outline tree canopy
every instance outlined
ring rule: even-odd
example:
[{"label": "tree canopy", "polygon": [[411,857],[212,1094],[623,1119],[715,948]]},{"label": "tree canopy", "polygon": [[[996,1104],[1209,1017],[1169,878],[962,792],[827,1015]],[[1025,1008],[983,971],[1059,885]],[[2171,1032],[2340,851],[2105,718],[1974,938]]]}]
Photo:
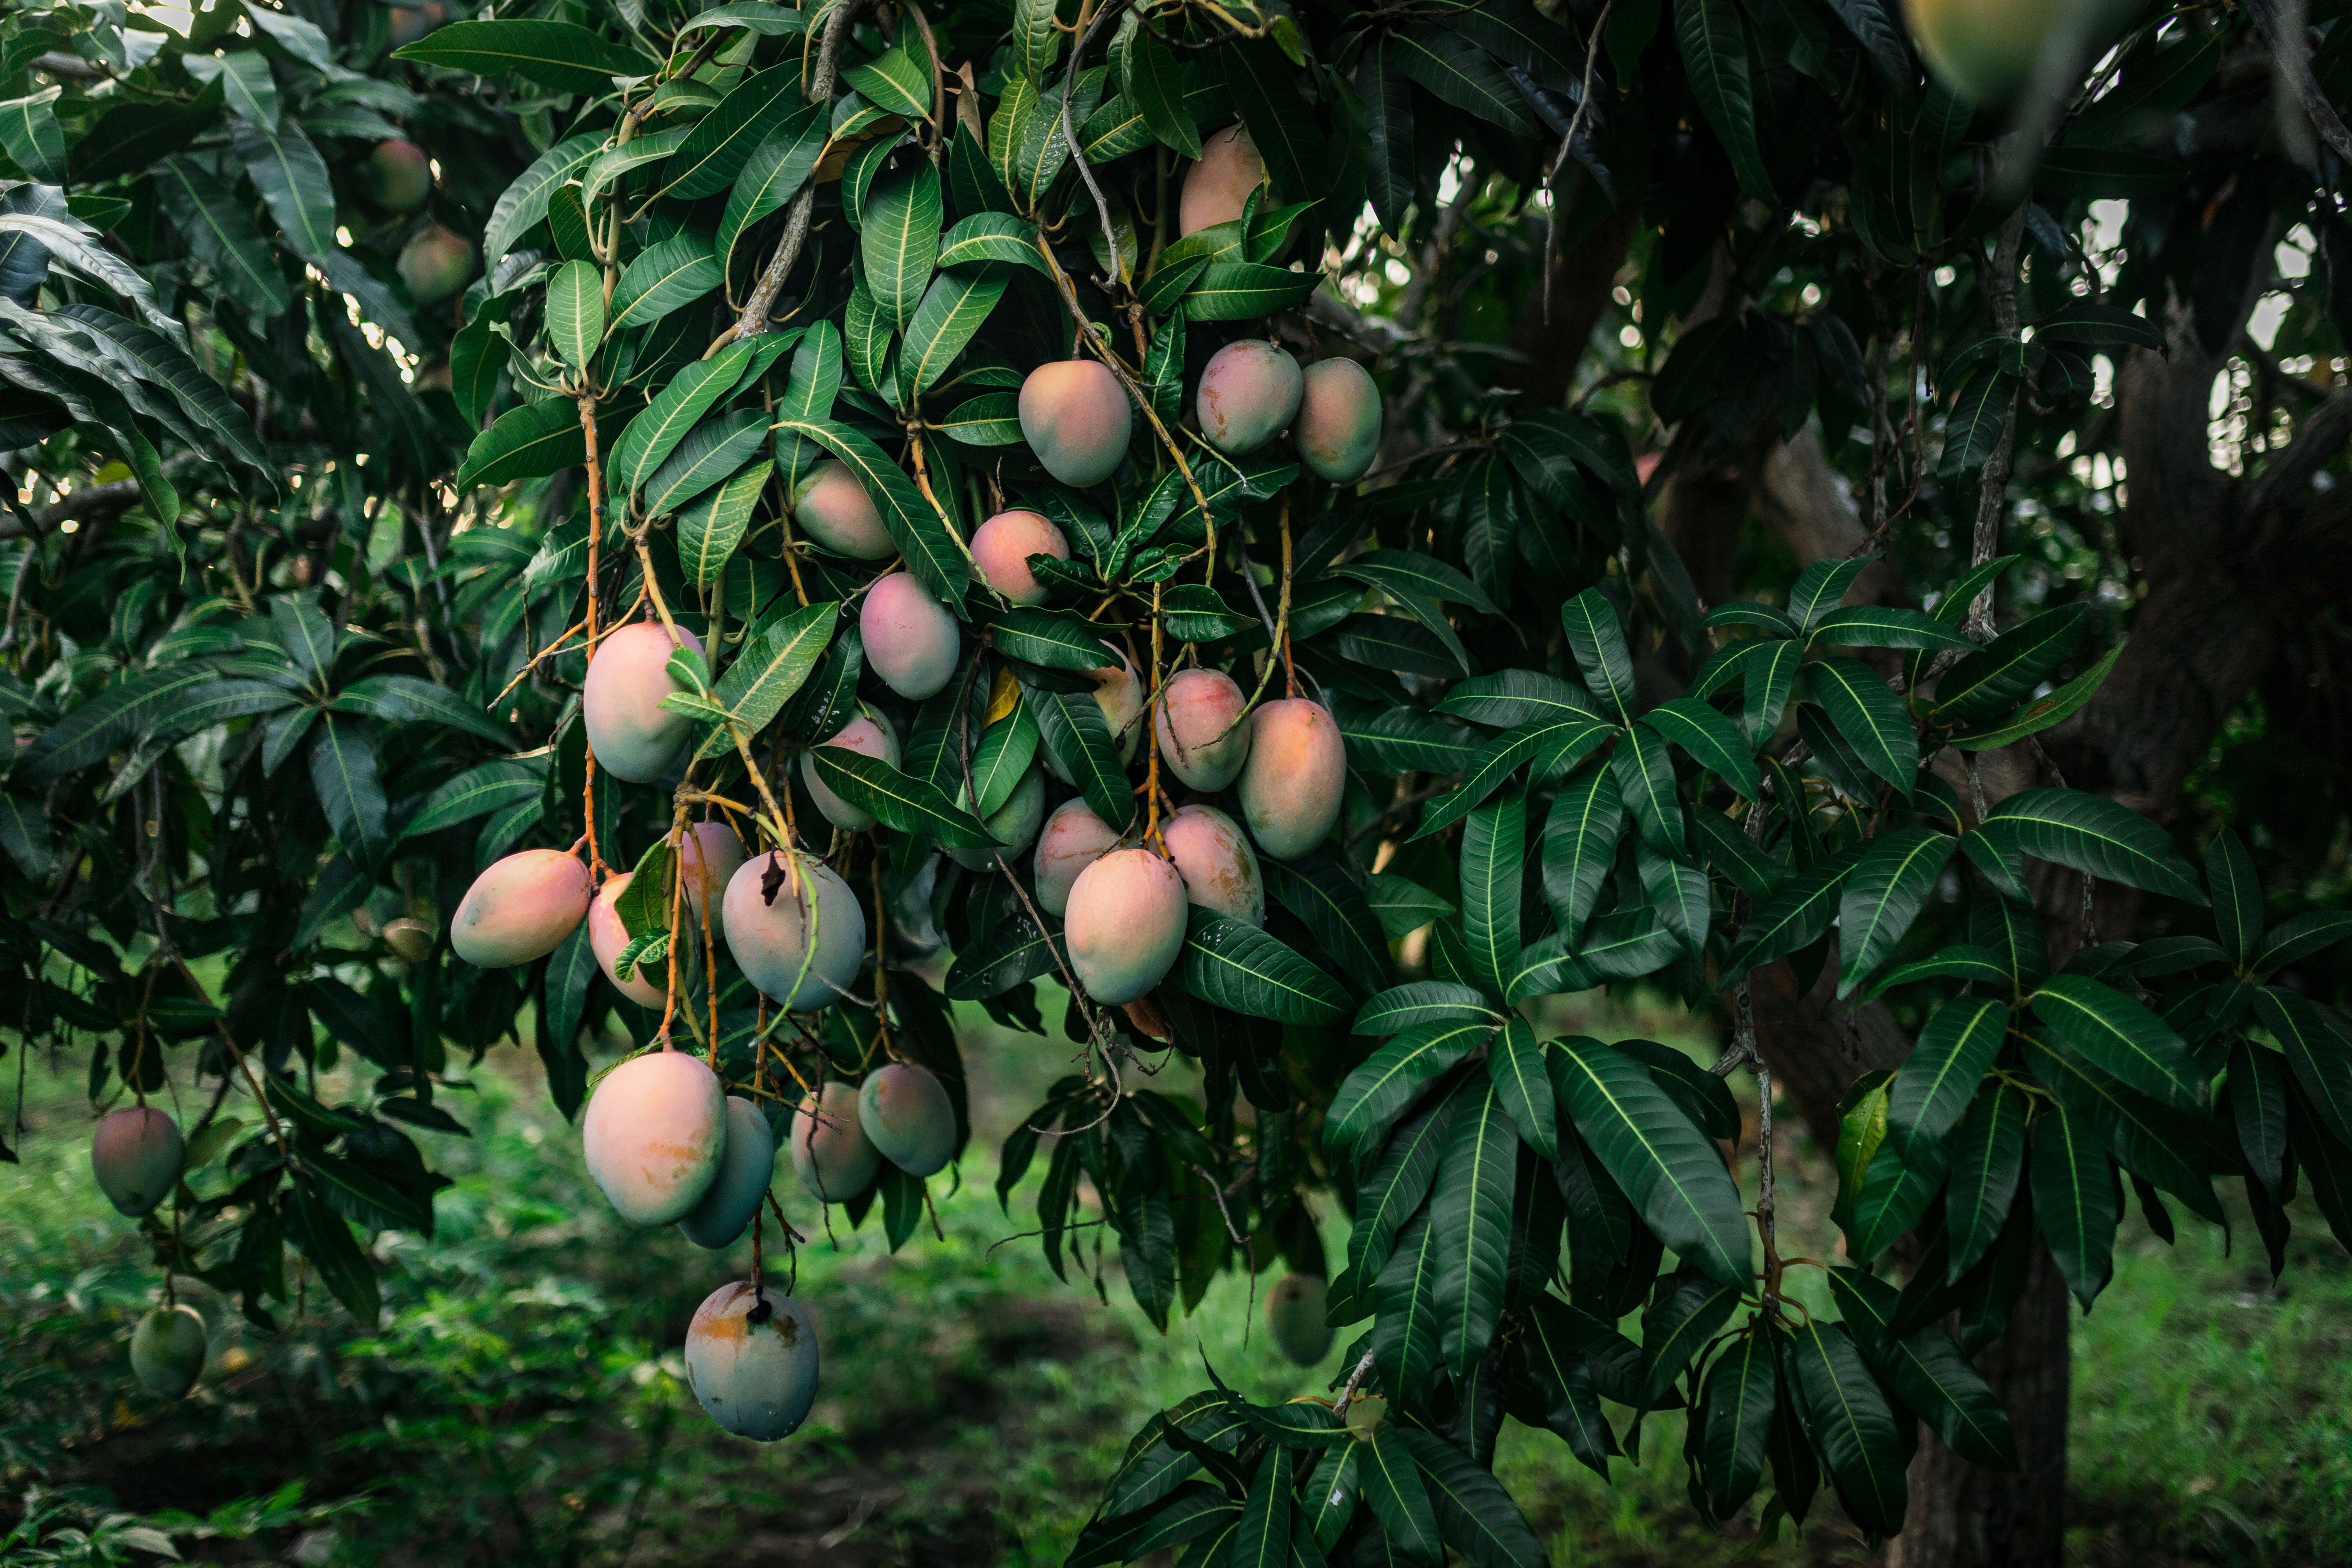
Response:
[{"label": "tree canopy", "polygon": [[[691,1051],[781,1130],[809,1090],[907,1063],[938,1079],[967,1138],[955,1005],[1045,1037],[1074,1067],[995,1156],[997,1192],[1049,1258],[1175,1323],[1228,1268],[1313,1279],[1347,1350],[1328,1397],[1272,1404],[1218,1382],[1139,1432],[1073,1562],[1542,1562],[1544,1550],[1489,1468],[1504,1419],[1549,1429],[1600,1474],[1650,1410],[1686,1408],[1692,1507],[1774,1530],[1824,1505],[1917,1563],[2057,1559],[2048,1525],[2017,1524],[1990,1560],[1945,1538],[1965,1488],[1949,1468],[2014,1471],[2052,1411],[2017,1409],[1973,1363],[2030,1300],[2099,1296],[2129,1189],[2158,1235],[2242,1199],[2277,1271],[2298,1190],[2352,1240],[2352,1026],[2342,1016],[2347,743],[2336,607],[2352,571],[2346,367],[2352,30],[2339,5],[2060,8],[1998,82],[1878,0],[963,3],[387,5],[211,0],[193,13],[27,3],[0,16],[0,571],[11,753],[0,788],[12,1047],[86,1052],[95,1107],[200,1089],[174,1196],[142,1219],[160,1270],[206,1279],[267,1329],[289,1298],[288,1248],[359,1320],[379,1311],[367,1231],[432,1231],[436,1141],[463,1134],[467,1064],[524,1046],[568,1116],[597,1089],[583,1041]],[[1065,799],[1160,859],[1179,812],[1216,806],[1259,885],[1254,910],[1192,895],[1164,972],[1115,1001],[1045,889],[1038,818]],[[1305,773],[1195,786],[1156,730],[1180,671],[1224,671],[1252,706],[1311,704],[1345,742],[1334,817],[1297,845],[1248,792],[1305,799]],[[823,900],[785,981],[756,980],[679,850],[715,823],[777,889],[837,875],[866,949],[814,991]],[[534,848],[633,877],[607,952],[591,919],[505,968],[457,957],[459,903],[488,867]],[[1273,379],[1369,371],[1378,449],[1340,463],[1292,401],[1241,437],[1202,379],[1237,344]],[[1724,1022],[1714,1071],[1659,1045],[1549,1037],[1545,997],[1641,984]],[[582,690],[622,629],[644,626],[676,767],[600,762]],[[1770,1169],[1773,1091],[1837,1153],[1839,1238],[1778,1235]],[[926,1177],[884,1159],[841,1208],[917,1247]],[[1080,474],[1045,383],[1076,361],[1111,393],[1074,414],[1128,432]],[[875,618],[892,593],[946,629],[936,681]],[[1017,510],[1064,543],[990,569],[977,531]],[[1801,1252],[1828,1258],[1835,1321],[1785,1300]],[[846,543],[830,505],[872,515],[872,547]]]}]

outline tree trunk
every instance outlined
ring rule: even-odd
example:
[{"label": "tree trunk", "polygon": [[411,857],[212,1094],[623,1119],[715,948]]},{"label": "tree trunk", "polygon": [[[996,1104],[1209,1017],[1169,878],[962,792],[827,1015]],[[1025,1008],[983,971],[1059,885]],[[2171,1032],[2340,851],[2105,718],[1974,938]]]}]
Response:
[{"label": "tree trunk", "polygon": [[2060,1568],[2063,1556],[2071,1307],[2065,1288],[2045,1246],[2040,1245],[2005,1335],[1976,1358],[1975,1364],[2007,1408],[2019,1446],[2020,1468],[2014,1475],[1987,1470],[1958,1457],[1924,1428],[1921,1446],[1909,1469],[1910,1506],[1904,1531],[1889,1546],[1889,1568]]}]

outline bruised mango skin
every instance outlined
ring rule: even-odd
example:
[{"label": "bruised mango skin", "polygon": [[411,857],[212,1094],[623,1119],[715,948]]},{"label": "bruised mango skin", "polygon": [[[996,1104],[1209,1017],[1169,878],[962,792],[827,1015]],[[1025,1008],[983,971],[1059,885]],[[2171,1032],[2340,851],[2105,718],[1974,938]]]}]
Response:
[{"label": "bruised mango skin", "polygon": [[925,1178],[944,1167],[953,1153],[956,1121],[949,1093],[934,1074],[919,1065],[892,1063],[867,1076],[859,1092],[859,1120],[866,1137],[881,1156],[908,1174]]},{"label": "bruised mango skin", "polygon": [[855,560],[886,560],[898,551],[868,494],[853,471],[838,461],[828,459],[816,463],[793,489],[793,516],[803,531],[821,545]]},{"label": "bruised mango skin", "polygon": [[509,967],[544,957],[569,937],[587,913],[592,896],[588,868],[572,855],[555,849],[531,849],[506,856],[485,869],[466,892],[450,923],[450,945],[460,959],[481,967]]},{"label": "bruised mango skin", "polygon": [[701,1059],[679,1050],[661,1049],[622,1062],[598,1083],[582,1120],[583,1152],[589,1173],[621,1217],[637,1226],[655,1226],[679,1221],[701,1202],[719,1171],[727,1137],[726,1097],[718,1078]]},{"label": "bruised mango skin", "polygon": [[1210,793],[1224,789],[1239,775],[1248,754],[1252,731],[1247,723],[1235,724],[1246,706],[1246,697],[1229,675],[1216,669],[1192,668],[1179,672],[1164,683],[1153,716],[1153,730],[1162,760],[1186,786]]},{"label": "bruised mango skin", "polygon": [[1027,562],[1030,556],[1042,554],[1066,561],[1071,557],[1068,543],[1061,529],[1041,514],[1028,510],[1013,510],[990,517],[974,533],[970,543],[974,563],[987,586],[1018,605],[1044,605],[1050,594],[1046,587],[1038,583]]},{"label": "bruised mango skin", "polygon": [[183,1168],[183,1140],[176,1123],[167,1113],[150,1106],[119,1108],[100,1120],[93,1131],[89,1153],[94,1177],[110,1202],[125,1216],[139,1217],[152,1212],[168,1196]]},{"label": "bruised mango skin", "polygon": [[1019,420],[1024,438],[1040,462],[1057,481],[1077,488],[1089,487],[1109,478],[1125,456],[1131,433],[1133,414],[1125,390],[1110,369],[1092,360],[1072,360],[1042,364],[1024,379],[1017,401]]},{"label": "bruised mango skin", "polygon": [[894,692],[911,700],[924,700],[944,688],[955,671],[961,644],[955,617],[910,574],[902,571],[882,577],[868,592],[860,611],[860,630],[866,664]]},{"label": "bruised mango skin", "polygon": [[766,1120],[753,1101],[736,1095],[726,1099],[725,1145],[718,1173],[699,1203],[678,1222],[680,1231],[696,1246],[715,1251],[731,1245],[750,1224],[770,1189],[777,1144]]},{"label": "bruised mango skin", "polygon": [[[798,858],[799,892],[789,873],[778,887],[772,905],[763,897],[762,881],[774,856],[763,856],[745,863],[730,880],[721,907],[728,944],[740,968],[754,986],[792,1011],[816,1011],[833,1004],[857,978],[866,941],[866,921],[854,892],[830,867],[806,855]],[[814,924],[815,955],[803,976],[810,925]]]},{"label": "bruised mango skin", "polygon": [[1132,848],[1109,852],[1085,868],[1072,887],[1064,922],[1066,949],[1075,975],[1097,1004],[1113,1005],[1134,1001],[1153,990],[1172,968],[1183,942],[1186,927],[1186,901],[1182,879],[1174,868],[1147,849]]},{"label": "bruised mango skin", "polygon": [[1265,916],[1265,885],[1256,858],[1241,826],[1223,812],[1205,805],[1183,806],[1162,826],[1163,840],[1184,885],[1187,901],[1255,926],[1263,926]]},{"label": "bruised mango skin", "polygon": [[795,1172],[807,1190],[823,1203],[839,1202],[856,1195],[873,1181],[882,1156],[864,1130],[860,1091],[837,1079],[822,1086],[822,1097],[803,1096],[791,1126],[791,1152]]},{"label": "bruised mango skin", "polygon": [[708,821],[690,825],[682,838],[672,833],[672,847],[678,858],[679,873],[684,883],[687,904],[698,925],[703,918],[706,901],[711,904],[711,919],[717,920],[716,901],[745,858],[744,846],[736,831],[724,821]]},{"label": "bruised mango skin", "polygon": [[[802,780],[825,819],[835,826],[851,833],[874,827],[877,820],[869,813],[845,800],[823,782],[814,763],[812,751],[802,753]],[[900,754],[897,736],[890,727],[868,713],[863,713],[821,744],[839,747],[898,765]]]},{"label": "bruised mango skin", "polygon": [[395,213],[407,213],[424,205],[432,193],[433,181],[428,156],[414,143],[398,138],[381,142],[370,153],[365,171],[365,184],[370,198],[381,208]]},{"label": "bruised mango skin", "polygon": [[1345,745],[1330,712],[1308,699],[1289,699],[1263,705],[1252,716],[1253,739],[1237,789],[1245,821],[1261,852],[1281,861],[1296,858],[1321,844],[1337,820],[1346,784]]},{"label": "bruised mango skin", "polygon": [[1179,235],[1189,235],[1200,229],[1241,218],[1249,194],[1266,182],[1265,165],[1244,126],[1238,122],[1202,139],[1202,156],[1187,171],[1180,200]]},{"label": "bruised mango skin", "polygon": [[683,1353],[689,1384],[706,1412],[720,1426],[736,1436],[767,1443],[789,1436],[802,1424],[814,1402],[819,1380],[819,1351],[814,1324],[804,1306],[773,1288],[756,1292],[751,1282],[740,1281],[721,1287],[704,1300],[688,1326]]},{"label": "bruised mango skin", "polygon": [[1326,1321],[1328,1288],[1326,1280],[1310,1275],[1291,1274],[1277,1281],[1269,1293],[1265,1310],[1269,1331],[1282,1354],[1299,1365],[1311,1367],[1320,1363],[1329,1352],[1334,1331]]},{"label": "bruised mango skin", "polygon": [[615,906],[634,879],[634,873],[621,873],[607,879],[596,895],[588,913],[590,946],[604,975],[623,995],[643,1006],[659,1007],[666,998],[667,963],[654,973],[659,984],[649,978],[646,968],[634,968],[630,979],[623,982],[617,974],[615,961],[628,944],[630,939]]},{"label": "bruised mango skin", "polygon": [[[656,782],[677,764],[692,731],[691,720],[659,707],[662,699],[683,689],[665,668],[674,648],[667,631],[659,622],[636,622],[620,628],[598,643],[582,688],[582,714],[589,743],[601,768],[629,783]],[[681,628],[679,645],[701,653],[699,638]]]},{"label": "bruised mango skin", "polygon": [[155,1308],[142,1317],[133,1331],[130,1352],[133,1372],[143,1389],[159,1399],[176,1400],[187,1394],[200,1378],[207,1357],[207,1332],[203,1320],[194,1308],[184,1303]]},{"label": "bruised mango skin", "polygon": [[[1044,819],[1045,782],[1043,771],[1033,763],[1003,803],[982,823],[997,839],[1000,848],[950,847],[945,851],[953,860],[971,870],[992,869],[1000,852],[1010,861],[1026,850],[1038,835]],[[969,809],[969,797],[959,793],[959,804]]]},{"label": "bruised mango skin", "polygon": [[1058,917],[1065,915],[1073,885],[1085,868],[1118,845],[1119,837],[1079,797],[1066,802],[1051,814],[1038,837],[1034,867],[1037,901],[1044,912]]},{"label": "bruised mango skin", "polygon": [[1321,360],[1305,368],[1300,406],[1291,431],[1301,463],[1318,478],[1339,484],[1353,483],[1370,470],[1379,448],[1382,432],[1381,401],[1377,385],[1360,364],[1343,357]]},{"label": "bruised mango skin", "polygon": [[1254,451],[1290,426],[1300,407],[1305,382],[1297,360],[1285,350],[1264,340],[1246,339],[1227,345],[1213,354],[1202,374],[1196,393],[1195,409],[1202,434],[1222,452],[1237,456]]}]

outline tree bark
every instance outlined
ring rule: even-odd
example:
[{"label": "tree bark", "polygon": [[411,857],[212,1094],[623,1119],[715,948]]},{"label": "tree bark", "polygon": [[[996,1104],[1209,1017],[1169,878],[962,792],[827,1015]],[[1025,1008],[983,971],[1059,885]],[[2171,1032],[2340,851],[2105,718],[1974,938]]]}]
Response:
[{"label": "tree bark", "polygon": [[2063,1559],[2067,1421],[2071,1382],[2069,1297],[2046,1247],[2040,1244],[2006,1332],[1974,1363],[2007,1408],[2019,1444],[2020,1469],[2012,1474],[1988,1470],[1961,1458],[1924,1428],[1920,1448],[1908,1472],[1911,1502],[1905,1528],[1889,1547],[1888,1568],[1953,1568],[1960,1564],[2026,1568],[2060,1568]]},{"label": "tree bark", "polygon": [[[2352,393],[2339,392],[2299,421],[2292,441],[2243,479],[2216,469],[2208,459],[2207,397],[2227,357],[2204,353],[2183,313],[2176,311],[2167,356],[2135,350],[2116,377],[2117,429],[2127,480],[2118,532],[2141,582],[2126,649],[2095,699],[2070,723],[2040,738],[2072,787],[2102,792],[2161,820],[2175,811],[2180,788],[2232,711],[2326,607],[2352,592],[2352,492],[2315,488],[2314,478],[2352,434]],[[1927,1432],[1910,1473],[1911,1513],[1888,1558],[1898,1568],[2053,1568],[2063,1562],[2071,1304],[2045,1248],[2040,1249],[2006,1333],[1976,1363],[2007,1409],[2021,1451],[2017,1473],[1989,1472],[1963,1461]],[[1850,553],[1863,539],[1859,520],[1811,431],[1790,443],[1744,447],[1714,467],[1673,478],[1656,499],[1659,521],[1711,603],[1721,596],[1743,519],[1754,514],[1803,563]],[[1835,1140],[1839,1100],[1858,1073],[1899,1064],[1910,1044],[1881,1006],[1850,1010],[1834,999],[1835,961],[1801,997],[1785,963],[1753,977],[1759,1042],[1788,1101],[1823,1142]],[[2073,872],[2037,866],[2037,894],[2057,963],[2082,942],[2083,880]],[[1975,758],[1989,805],[2041,781],[2028,747]],[[2098,938],[2128,939],[2145,901],[2133,889],[2095,887]],[[1862,584],[1862,596],[1883,603],[1904,596],[1899,577],[1880,566]],[[1966,760],[1947,752],[1935,764],[1967,801]]]}]

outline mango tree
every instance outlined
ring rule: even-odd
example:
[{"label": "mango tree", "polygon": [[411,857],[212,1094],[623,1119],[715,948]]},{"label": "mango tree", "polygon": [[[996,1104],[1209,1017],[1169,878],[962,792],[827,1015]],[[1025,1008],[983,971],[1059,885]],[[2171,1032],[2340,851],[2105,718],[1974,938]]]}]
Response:
[{"label": "mango tree", "polygon": [[[730,1248],[687,1349],[697,1394],[731,1431],[775,1438],[806,1411],[817,1363],[773,1266],[798,1240],[766,1188],[780,1143],[815,1197],[917,1247],[927,1187],[970,1136],[954,1005],[1044,1037],[1073,1067],[995,1155],[997,1191],[1050,1260],[1172,1326],[1227,1268],[1267,1274],[1279,1342],[1339,1374],[1311,1399],[1212,1384],[1139,1431],[1071,1561],[1539,1563],[1544,1548],[1490,1468],[1504,1420],[1547,1429],[1604,1477],[1652,1411],[1683,1410],[1693,1509],[1769,1534],[1836,1511],[1906,1563],[2057,1563],[2063,1541],[2067,1311],[2106,1284],[2127,1187],[2158,1236],[2241,1200],[2276,1272],[2299,1192],[2352,1237],[2352,1032],[2334,1007],[2342,740],[2328,628],[2347,576],[2344,170],[2352,39],[2331,8],[2063,7],[2000,26],[1948,0],[1904,23],[1882,0],[1627,0],[1295,7],[1183,0],[445,10],[217,0],[167,34],[100,6],[21,5],[0,22],[0,430],[5,431],[6,954],[17,1048],[87,1051],[100,1183],[152,1242],[166,1298],[131,1352],[159,1398],[194,1380],[173,1277],[204,1279],[267,1331],[292,1295],[286,1249],[360,1321],[381,1310],[367,1231],[432,1231],[435,1141],[464,1133],[463,1064],[526,1040],[618,1211]],[[1643,984],[1721,1024],[1712,1070],[1659,1045],[1551,1037],[1544,998]],[[1792,1110],[1838,1158],[1837,1237],[1778,1225],[1772,1122]],[[593,1072],[583,1043],[619,1035],[638,1053]]]}]

